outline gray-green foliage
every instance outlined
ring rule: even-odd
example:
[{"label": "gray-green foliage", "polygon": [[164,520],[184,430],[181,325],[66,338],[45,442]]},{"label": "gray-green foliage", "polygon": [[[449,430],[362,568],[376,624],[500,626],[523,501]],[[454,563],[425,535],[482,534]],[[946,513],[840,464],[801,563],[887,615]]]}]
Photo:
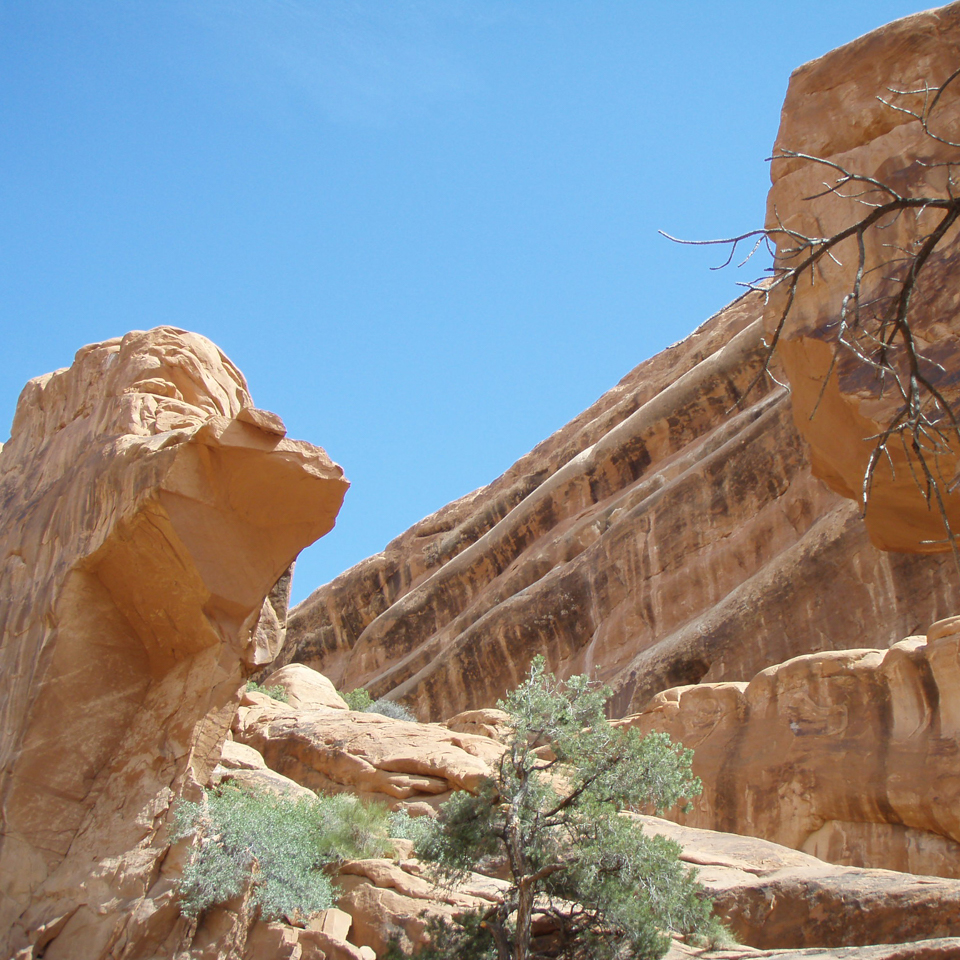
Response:
[{"label": "gray-green foliage", "polygon": [[265,687],[253,680],[247,680],[246,689],[251,692],[257,692],[265,694],[280,702],[287,703],[289,702],[288,694],[285,688],[280,685],[269,687]]},{"label": "gray-green foliage", "polygon": [[352,691],[341,693],[342,698],[346,701],[352,711],[375,713],[395,719],[413,722],[417,719],[409,709],[400,704],[382,697],[374,701],[366,689],[359,688]]},{"label": "gray-green foliage", "polygon": [[380,698],[375,701],[365,708],[365,712],[380,714],[394,719],[412,722],[416,722],[417,718],[409,709],[398,703],[384,698]]},{"label": "gray-green foliage", "polygon": [[382,856],[389,851],[390,815],[385,806],[365,803],[345,794],[315,798],[288,798],[264,792],[249,792],[230,785],[208,791],[202,803],[181,802],[177,809],[174,839],[195,835],[193,854],[180,883],[181,909],[186,916],[194,916],[214,905],[229,901],[249,888],[252,901],[267,921],[283,917],[301,919],[333,905],[335,889],[324,867],[338,860]]},{"label": "gray-green foliage", "polygon": [[432,835],[433,829],[433,821],[429,816],[412,817],[404,810],[399,810],[389,814],[389,830],[391,838],[411,840],[418,845],[424,843],[427,837]]},{"label": "gray-green foliage", "polygon": [[[435,827],[417,843],[420,855],[436,861],[451,879],[488,858],[505,861],[512,887],[504,902],[465,917],[424,952],[426,956],[487,960],[523,960],[528,957],[547,956],[579,960],[628,957],[643,960],[660,957],[668,948],[670,930],[692,932],[709,930],[711,909],[693,873],[679,862],[680,847],[665,838],[645,835],[623,811],[668,808],[700,791],[699,781],[691,775],[692,754],[658,733],[641,739],[637,731],[611,726],[602,709],[611,692],[579,675],[562,684],[546,671],[544,659],[537,657],[526,682],[498,704],[511,715],[512,733],[496,775],[475,795],[457,792],[443,807]],[[543,942],[533,937],[532,916],[547,907],[559,931]]]}]

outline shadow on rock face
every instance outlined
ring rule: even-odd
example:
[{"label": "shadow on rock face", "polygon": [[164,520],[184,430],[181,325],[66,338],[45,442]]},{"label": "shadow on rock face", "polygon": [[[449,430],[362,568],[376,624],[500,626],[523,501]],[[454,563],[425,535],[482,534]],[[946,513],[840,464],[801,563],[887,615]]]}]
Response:
[{"label": "shadow on rock face", "polygon": [[29,382],[21,395],[10,441],[0,450],[0,586],[0,670],[2,801],[0,948],[10,952],[48,942],[47,956],[101,957],[121,934],[128,942],[160,945],[182,926],[162,864],[167,811],[174,797],[205,782],[233,713],[242,676],[272,657],[256,627],[265,598],[301,549],[331,529],[348,485],[340,468],[319,448],[287,438],[279,417],[255,409],[242,375],[210,340],[165,326],[81,349],[73,366]]}]

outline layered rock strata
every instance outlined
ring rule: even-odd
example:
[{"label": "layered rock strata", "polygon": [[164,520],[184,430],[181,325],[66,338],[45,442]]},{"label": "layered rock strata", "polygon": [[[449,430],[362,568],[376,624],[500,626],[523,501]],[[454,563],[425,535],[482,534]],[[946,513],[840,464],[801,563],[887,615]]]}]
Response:
[{"label": "layered rock strata", "polygon": [[777,844],[715,831],[679,826],[659,818],[639,817],[645,831],[669,837],[681,846],[681,860],[697,868],[699,879],[714,902],[715,910],[739,942],[756,948],[834,948],[927,940],[935,938],[960,938],[960,882],[875,869],[836,866]]},{"label": "layered rock strata", "polygon": [[0,803],[0,955],[86,958],[170,954],[189,932],[174,899],[164,830],[173,798],[207,783],[236,708],[241,676],[272,660],[282,633],[256,629],[267,597],[301,548],[331,529],[347,486],[341,471],[318,447],[287,439],[280,418],[255,408],[241,374],[211,342],[200,336],[165,327],[82,348],[71,367],[29,382],[20,397],[10,439],[0,451]]},{"label": "layered rock strata", "polygon": [[350,792],[366,800],[377,800],[416,814],[431,814],[456,789],[475,790],[501,756],[503,745],[484,736],[452,730],[442,725],[414,723],[317,703],[306,709],[279,702],[264,694],[247,692],[232,727],[235,741],[257,751],[272,771],[314,791],[324,793]]},{"label": "layered rock strata", "polygon": [[703,793],[678,820],[690,825],[766,838],[832,862],[960,878],[960,711],[956,695],[960,679],[960,616],[936,623],[925,637],[910,637],[886,650],[862,649],[804,655],[763,671],[748,683],[724,683],[682,687],[659,693],[645,712],[626,721],[644,732],[660,730],[694,750],[694,771],[703,779]]},{"label": "layered rock strata", "polygon": [[[960,381],[956,359],[960,345],[960,301],[955,280],[960,262],[957,226],[944,223],[945,234],[929,256],[925,243],[949,212],[931,207],[889,213],[863,233],[862,266],[856,235],[851,235],[816,265],[816,283],[807,271],[793,294],[788,283],[773,291],[764,318],[771,335],[788,310],[777,350],[791,384],[797,425],[812,447],[814,472],[842,495],[862,501],[865,473],[879,436],[895,421],[905,402],[893,379],[839,343],[844,318],[844,338],[873,360],[880,359],[879,336],[891,366],[905,383],[925,377],[955,413],[960,407]],[[954,3],[894,22],[797,69],[791,77],[773,155],[772,180],[766,222],[777,243],[777,266],[791,270],[813,249],[799,238],[831,237],[869,216],[876,206],[903,198],[949,198],[957,193],[950,181],[960,157],[960,84],[954,80],[960,49],[960,4]],[[942,518],[913,447],[926,449],[925,459],[954,529],[960,527],[960,492],[954,491],[960,441],[943,408],[935,412],[928,390],[919,391],[933,420],[923,433],[895,433],[873,476],[865,519],[873,542],[888,550],[928,552],[948,550]],[[921,363],[913,368],[892,322],[881,328],[881,319],[907,317]],[[913,296],[904,300],[898,280],[909,276],[916,254],[923,268]],[[936,428],[943,430],[938,453],[933,442]],[[843,180],[845,171],[861,179]],[[859,310],[851,298],[859,292]]]},{"label": "layered rock strata", "polygon": [[346,689],[359,686],[405,700],[425,718],[440,719],[463,710],[494,705],[498,697],[521,681],[534,654],[543,653],[559,675],[590,672],[614,687],[617,714],[639,709],[657,691],[683,682],[747,680],[763,668],[801,653],[861,645],[865,633],[883,646],[955,610],[958,575],[944,559],[885,554],[870,545],[855,505],[830,492],[813,475],[793,423],[787,394],[760,375],[766,352],[761,339],[762,300],[750,294],[719,313],[685,340],[642,364],[589,409],[523,458],[495,482],[429,516],[370,558],[316,591],[291,613],[284,657],[309,663]]}]

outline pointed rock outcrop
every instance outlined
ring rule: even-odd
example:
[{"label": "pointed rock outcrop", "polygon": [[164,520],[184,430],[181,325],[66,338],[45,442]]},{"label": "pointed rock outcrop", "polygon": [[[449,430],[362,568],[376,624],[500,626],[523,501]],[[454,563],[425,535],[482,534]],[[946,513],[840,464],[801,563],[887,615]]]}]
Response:
[{"label": "pointed rock outcrop", "polygon": [[0,809],[0,954],[81,958],[170,952],[185,931],[164,866],[165,826],[173,798],[207,783],[236,707],[241,678],[274,657],[276,632],[255,630],[266,598],[301,549],[331,529],[347,486],[341,470],[316,446],[287,439],[280,418],[255,408],[242,375],[208,339],[164,326],[82,348],[71,367],[31,381],[22,391],[10,439],[0,452]]}]

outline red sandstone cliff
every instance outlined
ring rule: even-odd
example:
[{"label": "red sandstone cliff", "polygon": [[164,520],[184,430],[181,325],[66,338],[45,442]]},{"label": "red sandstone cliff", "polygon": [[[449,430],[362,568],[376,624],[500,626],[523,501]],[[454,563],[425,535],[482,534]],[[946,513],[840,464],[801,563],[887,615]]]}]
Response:
[{"label": "red sandstone cliff", "polygon": [[[956,611],[958,574],[947,558],[882,552],[871,545],[852,495],[863,469],[863,444],[885,415],[859,370],[844,368],[808,419],[826,376],[820,352],[836,310],[836,284],[799,301],[782,346],[794,396],[769,381],[745,396],[765,360],[760,330],[771,316],[756,293],[731,304],[684,341],[647,362],[490,485],[444,508],[314,595],[292,613],[285,654],[321,667],[341,688],[361,685],[406,698],[434,718],[490,703],[521,679],[533,654],[543,652],[561,675],[589,671],[614,686],[619,713],[643,711],[628,722],[669,732],[695,747],[706,789],[689,822],[777,839],[807,852],[648,819],[646,829],[676,835],[739,936],[786,959],[804,945],[876,958],[957,956],[960,881],[873,870],[876,865],[957,876],[960,650],[957,621],[928,625]],[[171,803],[222,777],[288,791],[345,790],[427,812],[451,789],[472,787],[498,754],[495,717],[477,714],[429,728],[350,712],[325,679],[296,664],[275,676],[292,697],[289,706],[249,693],[237,710],[241,677],[273,661],[282,634],[283,576],[299,549],[331,527],[347,482],[319,448],[287,440],[278,417],[254,409],[240,372],[207,340],[167,327],[82,349],[73,367],[27,384],[0,465],[0,712],[0,879],[0,950],[20,958],[219,957],[370,960],[392,931],[415,943],[422,916],[497,897],[495,880],[475,876],[455,894],[432,887],[414,861],[345,864],[343,905],[306,929],[215,910],[193,925],[180,918],[174,888],[181,864],[164,839]],[[960,3],[889,26],[796,71],[778,144],[837,158],[910,184],[918,140],[909,120],[890,123],[871,98],[884,77],[939,76],[960,57]],[[876,543],[926,548],[928,517],[913,488],[881,474],[869,530]],[[926,346],[944,352],[944,390],[955,375],[954,240],[933,269],[934,287],[916,321]],[[772,205],[793,224],[831,218],[833,211],[805,205],[804,168],[785,163],[776,169]],[[813,467],[837,492],[816,480],[793,418],[813,446]],[[840,945],[904,941],[921,943],[843,952]]]},{"label": "red sandstone cliff", "polygon": [[402,697],[425,717],[441,718],[471,707],[488,706],[522,678],[533,655],[543,652],[558,674],[591,672],[615,688],[618,713],[634,711],[660,690],[678,683],[749,679],[762,669],[800,653],[856,646],[891,643],[954,611],[958,574],[945,559],[884,553],[871,545],[855,505],[832,493],[811,474],[807,452],[794,427],[788,394],[769,380],[743,399],[763,362],[760,296],[753,294],[731,304],[683,341],[639,366],[583,414],[542,443],[496,481],[425,519],[370,558],[315,592],[290,615],[287,653],[326,673],[339,685]]},{"label": "red sandstone cliff", "polygon": [[187,930],[174,897],[175,864],[166,862],[168,812],[176,796],[196,794],[208,781],[237,705],[242,675],[273,659],[275,632],[255,630],[268,594],[301,548],[331,529],[347,486],[341,471],[318,447],[286,439],[280,418],[254,408],[242,375],[212,343],[200,336],[165,327],[82,348],[72,367],[29,382],[20,397],[11,438],[0,452],[0,712],[0,880],[0,955],[84,958],[173,955]]}]

